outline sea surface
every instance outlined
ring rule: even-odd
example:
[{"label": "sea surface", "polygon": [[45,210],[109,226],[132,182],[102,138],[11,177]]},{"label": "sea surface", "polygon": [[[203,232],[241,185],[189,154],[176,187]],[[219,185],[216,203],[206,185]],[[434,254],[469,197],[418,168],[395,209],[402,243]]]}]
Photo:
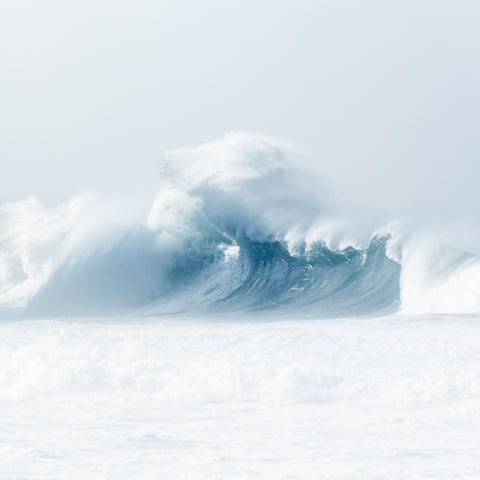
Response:
[{"label": "sea surface", "polygon": [[353,480],[392,479],[480,479],[480,317],[474,315],[412,316],[392,315],[374,318],[326,319],[191,317],[24,319],[3,320],[0,324],[0,478],[7,480],[30,479],[272,479],[323,479]]}]

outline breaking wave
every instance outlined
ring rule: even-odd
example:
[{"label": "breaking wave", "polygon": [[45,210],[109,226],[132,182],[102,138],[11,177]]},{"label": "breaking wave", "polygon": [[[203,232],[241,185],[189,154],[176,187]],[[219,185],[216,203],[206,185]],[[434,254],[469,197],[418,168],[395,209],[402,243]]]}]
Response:
[{"label": "breaking wave", "polygon": [[53,209],[46,209],[34,198],[0,206],[0,307],[5,315],[16,313],[28,315],[93,315],[132,312],[150,314],[182,312],[286,312],[318,316],[355,315],[392,312],[401,309],[411,313],[470,312],[480,311],[480,260],[476,256],[447,249],[425,251],[403,247],[389,227],[378,229],[341,217],[316,171],[302,171],[300,155],[289,146],[263,136],[238,133],[194,149],[182,149],[167,153],[163,159],[161,184],[146,216],[134,197],[104,198],[88,193],[81,194],[68,203]]}]

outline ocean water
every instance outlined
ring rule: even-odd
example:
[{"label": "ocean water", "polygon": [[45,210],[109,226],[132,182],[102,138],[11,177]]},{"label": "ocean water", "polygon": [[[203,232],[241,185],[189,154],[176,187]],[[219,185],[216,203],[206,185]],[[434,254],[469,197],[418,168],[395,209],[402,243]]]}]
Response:
[{"label": "ocean water", "polygon": [[134,478],[217,479],[475,479],[480,477],[480,408],[480,319],[475,316],[393,316],[377,318],[322,320],[202,318],[89,318],[3,321],[0,325],[0,477],[4,479],[130,479]]},{"label": "ocean water", "polygon": [[313,170],[303,168],[294,149],[264,136],[237,133],[195,149],[181,149],[165,154],[158,193],[148,202],[126,194],[111,196],[85,192],[56,207],[47,208],[35,197],[0,205],[0,473],[2,479],[350,479],[480,479],[480,265],[478,223],[443,218],[440,226],[428,220],[383,219],[369,211],[340,208],[322,186]]}]

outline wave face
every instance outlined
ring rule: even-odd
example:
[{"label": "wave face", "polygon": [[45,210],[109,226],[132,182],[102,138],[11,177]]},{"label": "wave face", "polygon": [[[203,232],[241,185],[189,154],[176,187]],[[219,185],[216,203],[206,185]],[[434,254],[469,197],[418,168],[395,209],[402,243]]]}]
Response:
[{"label": "wave face", "polygon": [[238,258],[233,261],[232,279],[237,278],[235,289],[216,301],[216,306],[224,308],[259,309],[285,308],[293,309],[297,312],[314,312],[318,314],[355,314],[394,309],[398,301],[400,266],[386,256],[386,238],[375,237],[367,249],[359,250],[350,247],[340,251],[335,251],[322,244],[315,244],[306,252],[296,255],[291,255],[285,245],[279,242],[256,242],[246,239],[240,243]]},{"label": "wave face", "polygon": [[349,315],[393,310],[398,306],[400,265],[386,256],[387,237],[375,237],[367,249],[347,248],[337,252],[321,244],[315,244],[302,253],[292,254],[284,242],[253,241],[246,237],[235,240],[224,238],[207,238],[185,251],[174,254],[170,252],[166,261],[164,253],[155,246],[155,238],[146,231],[135,231],[128,234],[106,253],[92,254],[85,262],[64,265],[57,271],[24,308],[26,314],[103,314],[141,308],[144,313],[224,312],[280,311],[321,315]]},{"label": "wave face", "polygon": [[387,229],[374,231],[371,227],[342,220],[325,187],[319,184],[317,171],[301,169],[301,157],[291,147],[259,135],[231,134],[221,140],[192,149],[182,149],[167,153],[162,162],[160,186],[155,198],[146,209],[131,195],[107,198],[85,192],[55,209],[46,209],[34,198],[0,206],[0,314],[5,315],[98,315],[123,313],[148,314],[191,312],[285,312],[290,315],[341,316],[387,313],[401,309],[409,313],[480,312],[479,257],[456,251],[413,248],[410,240],[407,248]]}]

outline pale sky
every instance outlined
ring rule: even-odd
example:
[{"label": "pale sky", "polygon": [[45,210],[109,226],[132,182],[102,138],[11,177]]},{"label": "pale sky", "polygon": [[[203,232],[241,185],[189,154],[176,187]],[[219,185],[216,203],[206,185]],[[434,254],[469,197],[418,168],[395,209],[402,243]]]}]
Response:
[{"label": "pale sky", "polygon": [[0,202],[15,200],[34,193],[50,205],[63,200],[83,189],[124,191],[138,187],[155,190],[161,153],[166,149],[201,144],[236,129],[267,134],[292,142],[318,163],[339,199],[361,205],[379,203],[395,212],[405,207],[424,208],[433,203],[444,209],[478,211],[480,133],[480,2],[472,0],[265,1],[189,0],[46,1],[0,0]]}]

